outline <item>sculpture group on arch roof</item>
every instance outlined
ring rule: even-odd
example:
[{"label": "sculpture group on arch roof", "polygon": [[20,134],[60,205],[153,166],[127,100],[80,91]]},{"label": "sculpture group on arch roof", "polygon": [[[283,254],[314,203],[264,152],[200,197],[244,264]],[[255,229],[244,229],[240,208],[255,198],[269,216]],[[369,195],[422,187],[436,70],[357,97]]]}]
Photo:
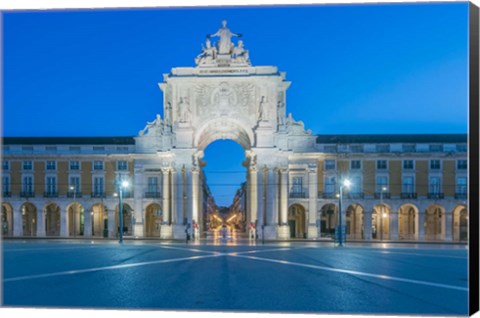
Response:
[{"label": "sculpture group on arch roof", "polygon": [[[216,33],[207,35],[206,38],[205,45],[202,44],[202,51],[195,59],[196,65],[206,65],[215,64],[218,57],[222,57],[223,62],[227,58],[230,62],[250,65],[249,56],[249,52],[245,49],[243,41],[239,39],[236,47],[231,39],[233,36],[238,37],[242,37],[242,34],[238,34],[231,32],[227,26],[227,20],[222,20],[222,26]],[[212,45],[210,38],[219,37],[218,43]]]}]

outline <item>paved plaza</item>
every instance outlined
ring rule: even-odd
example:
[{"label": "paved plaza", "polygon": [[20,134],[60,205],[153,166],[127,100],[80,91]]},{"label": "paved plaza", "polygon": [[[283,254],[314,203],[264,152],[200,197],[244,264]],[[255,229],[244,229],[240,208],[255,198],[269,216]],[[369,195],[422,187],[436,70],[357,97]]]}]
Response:
[{"label": "paved plaza", "polygon": [[300,242],[263,244],[239,240],[235,242],[217,239],[196,244],[148,241],[127,241],[122,245],[112,241],[3,241],[3,281],[5,306],[36,307],[103,308],[229,311],[337,313],[467,315],[468,302],[467,250],[464,245],[349,244],[344,247],[335,247],[332,243]]}]

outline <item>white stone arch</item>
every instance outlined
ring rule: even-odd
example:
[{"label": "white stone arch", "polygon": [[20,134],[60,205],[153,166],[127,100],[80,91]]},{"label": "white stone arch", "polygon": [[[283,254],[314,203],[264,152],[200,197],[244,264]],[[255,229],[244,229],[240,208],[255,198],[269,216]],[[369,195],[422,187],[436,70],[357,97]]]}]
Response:
[{"label": "white stone arch", "polygon": [[297,202],[290,204],[288,210],[288,214],[287,218],[290,231],[290,238],[303,238],[306,236],[308,224],[307,223],[308,216],[307,213],[307,208],[302,204]]},{"label": "white stone arch", "polygon": [[405,203],[399,207],[398,220],[398,235],[400,240],[418,240],[419,224],[419,211],[418,207],[414,204],[410,203]]},{"label": "white stone arch", "polygon": [[446,217],[445,212],[446,214],[445,208],[441,205],[436,203],[430,205],[425,211],[425,240],[444,240],[446,231]]},{"label": "white stone arch", "polygon": [[326,202],[328,203],[323,204],[318,213],[318,219],[320,223],[320,230],[321,236],[333,236],[336,227],[338,223],[338,207],[335,203],[331,202]]},{"label": "white stone arch", "polygon": [[108,219],[108,208],[104,203],[98,202],[92,204],[88,210],[91,214],[92,232],[91,231],[93,237],[108,236],[108,235],[105,231],[105,229],[108,233],[108,225],[106,224]]},{"label": "white stone arch", "polygon": [[453,241],[468,241],[468,234],[469,219],[467,206],[463,204],[459,204],[453,208],[452,212],[453,218],[452,227]]},{"label": "white stone arch", "polygon": [[6,202],[2,202],[2,207],[1,218],[0,227],[1,225],[0,231],[2,236],[13,236],[13,232],[14,220],[13,212],[14,210],[11,204]]},{"label": "white stone arch", "polygon": [[204,150],[210,143],[220,139],[230,139],[240,144],[245,150],[249,150],[253,145],[255,138],[252,129],[246,125],[241,121],[234,118],[229,118],[223,117],[221,118],[217,118],[204,122],[196,132],[194,139],[194,146],[200,150]]},{"label": "white stone arch", "polygon": [[155,237],[159,238],[160,236],[161,225],[163,221],[163,215],[162,206],[156,202],[152,202],[145,206],[144,213],[144,225],[145,227],[144,232],[146,237]]},{"label": "white stone arch", "polygon": [[43,215],[45,222],[45,231],[46,236],[60,236],[60,232],[61,224],[60,226],[61,218],[61,210],[60,206],[56,203],[52,202],[45,203],[43,210]]},{"label": "white stone arch", "polygon": [[[122,202],[123,225],[124,235],[129,236],[129,235],[133,235],[134,215],[134,211],[130,205],[128,203]],[[119,204],[117,204],[115,210],[115,220],[114,233],[119,234]]]},{"label": "white stone arch", "polygon": [[[391,239],[392,210],[392,207],[388,204],[384,203],[380,203],[375,205],[372,210],[372,239]],[[377,226],[376,231],[377,235],[374,235],[374,226]]]},{"label": "white stone arch", "polygon": [[85,208],[80,202],[76,201],[68,204],[66,208],[67,226],[68,232],[67,230],[68,235],[73,237],[78,236],[83,236],[84,230],[84,223],[85,212]]},{"label": "white stone arch", "polygon": [[361,204],[357,203],[353,203],[348,205],[345,211],[345,220],[343,225],[347,226],[346,227],[346,233],[348,239],[364,239],[364,221],[365,209]]}]

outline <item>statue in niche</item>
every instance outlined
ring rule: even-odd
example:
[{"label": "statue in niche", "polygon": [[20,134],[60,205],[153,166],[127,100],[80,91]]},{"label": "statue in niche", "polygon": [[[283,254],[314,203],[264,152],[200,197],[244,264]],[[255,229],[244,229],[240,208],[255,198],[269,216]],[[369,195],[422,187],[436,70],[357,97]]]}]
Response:
[{"label": "statue in niche", "polygon": [[189,103],[188,102],[186,97],[180,97],[180,100],[178,104],[178,113],[179,121],[182,122],[188,122],[190,119],[191,112]]},{"label": "statue in niche", "polygon": [[268,103],[266,100],[265,96],[262,96],[261,99],[259,107],[259,115],[258,119],[261,121],[267,121],[268,119]]},{"label": "statue in niche", "polygon": [[278,101],[277,106],[278,124],[280,125],[284,125],[285,123],[285,104],[282,100]]},{"label": "statue in niche", "polygon": [[147,124],[144,129],[139,132],[139,135],[142,136],[146,133],[147,133],[154,129],[160,131],[158,132],[163,132],[163,122],[161,118],[160,114],[157,114],[155,120],[151,122],[147,122]]},{"label": "statue in niche", "polygon": [[231,54],[232,46],[231,37],[234,36],[239,37],[243,36],[240,34],[236,34],[230,31],[231,30],[227,28],[227,22],[228,21],[224,20],[222,22],[222,26],[215,34],[207,35],[207,38],[215,37],[219,37],[220,39],[218,43],[218,50],[219,54]]},{"label": "statue in niche", "polygon": [[205,48],[202,43],[202,53],[201,53],[195,58],[195,62],[197,65],[202,64],[208,64],[208,63],[213,61],[216,57],[217,50],[216,47],[211,47],[211,42],[209,38],[207,38]]},{"label": "statue in niche", "polygon": [[238,44],[233,50],[233,58],[239,61],[244,62],[248,62],[249,60],[249,55],[248,50],[245,50],[242,39],[241,41],[240,39],[238,42]]}]

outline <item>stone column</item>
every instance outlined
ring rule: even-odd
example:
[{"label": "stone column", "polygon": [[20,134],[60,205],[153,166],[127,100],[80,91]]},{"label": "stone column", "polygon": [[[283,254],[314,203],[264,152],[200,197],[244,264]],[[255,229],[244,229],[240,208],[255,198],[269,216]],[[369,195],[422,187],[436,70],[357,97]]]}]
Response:
[{"label": "stone column", "polygon": [[92,235],[92,211],[85,209],[84,210],[84,237],[91,237]]},{"label": "stone column", "polygon": [[39,237],[45,237],[46,233],[45,222],[45,214],[42,208],[38,208],[37,211],[37,220],[36,218],[37,225],[37,229],[36,236]]},{"label": "stone column", "polygon": [[108,231],[109,235],[107,235],[111,238],[113,238],[117,237],[117,230],[115,227],[115,215],[119,212],[115,211],[115,205],[113,208],[109,207],[108,208],[108,213],[107,211],[108,217]]},{"label": "stone column", "polygon": [[275,208],[276,193],[277,189],[277,185],[275,176],[275,172],[273,168],[269,168],[267,171],[266,194],[265,192],[266,200],[266,210],[264,211],[266,219],[265,238],[271,239],[275,239],[277,236],[276,231],[278,225],[274,224],[275,214],[278,212]]},{"label": "stone column", "polygon": [[191,172],[191,189],[192,211],[192,217],[191,221],[195,220],[195,221],[198,225],[199,221],[199,172],[198,168],[194,167]]},{"label": "stone column", "polygon": [[290,235],[288,225],[287,226],[288,218],[288,169],[280,169],[280,219],[279,221],[280,225],[278,235],[278,239],[288,239]]},{"label": "stone column", "polygon": [[21,205],[20,207],[16,208],[13,209],[13,234],[15,237],[22,236],[23,234],[23,223],[21,207],[22,209]]},{"label": "stone column", "polygon": [[261,231],[261,226],[265,224],[264,212],[264,204],[265,200],[264,193],[263,169],[263,168],[259,167],[258,171],[257,172],[257,210],[258,226],[257,230]]},{"label": "stone column", "polygon": [[170,191],[169,180],[169,175],[170,169],[168,168],[163,168],[162,171],[162,179],[163,183],[162,190],[162,203],[163,219],[163,223],[168,224],[170,224],[170,196],[169,189]]},{"label": "stone column", "polygon": [[59,206],[60,210],[60,236],[63,237],[68,237],[68,229],[67,216],[68,210],[67,212],[67,207],[63,206]]},{"label": "stone column", "polygon": [[415,239],[421,241],[425,240],[425,213],[426,212],[422,211],[418,213],[418,219],[417,230],[415,235]]},{"label": "stone column", "polygon": [[316,164],[309,164],[308,181],[308,186],[309,184],[308,191],[309,195],[308,206],[308,223],[307,238],[316,238],[318,235],[316,224],[317,205],[318,187],[318,183],[317,168]]},{"label": "stone column", "polygon": [[193,215],[193,196],[192,198],[193,190],[193,175],[192,170],[188,169],[186,171],[186,198],[187,196],[186,205],[186,210],[187,214],[186,215],[187,219],[187,223],[192,223]]},{"label": "stone column", "polygon": [[371,208],[365,208],[364,213],[364,218],[363,222],[364,226],[364,239],[367,240],[372,240],[372,211],[373,207],[369,207]]},{"label": "stone column", "polygon": [[390,239],[394,241],[398,240],[398,227],[399,211],[396,209],[392,209],[390,217],[391,224],[390,228],[391,230],[391,234]]},{"label": "stone column", "polygon": [[257,169],[255,165],[251,165],[249,169],[249,186],[247,190],[249,193],[249,198],[248,202],[249,208],[249,216],[250,222],[259,224],[258,217],[257,204],[258,206],[257,200],[258,202],[257,195],[258,195],[257,190]]},{"label": "stone column", "polygon": [[177,205],[176,204],[176,189],[176,178],[177,172],[173,169],[172,168],[171,173],[170,192],[171,205],[171,209],[170,213],[171,217],[171,223],[173,224],[177,224],[177,220],[176,209]]},{"label": "stone column", "polygon": [[134,187],[129,189],[129,191],[134,191],[134,200],[133,204],[134,208],[133,215],[134,219],[133,228],[133,235],[136,237],[144,237],[144,215],[142,198],[144,189],[143,184],[144,179],[143,176],[143,170],[138,169],[135,167],[134,183]]},{"label": "stone column", "polygon": [[174,226],[173,233],[174,238],[181,239],[185,237],[183,221],[184,223],[184,188],[183,169],[179,168],[176,173],[176,183],[175,187],[176,197],[175,203],[176,213],[176,222]]},{"label": "stone column", "polygon": [[452,241],[453,239],[452,233],[453,223],[453,216],[451,212],[445,212],[445,221],[442,226],[442,233],[444,233],[444,240],[448,241]]}]

